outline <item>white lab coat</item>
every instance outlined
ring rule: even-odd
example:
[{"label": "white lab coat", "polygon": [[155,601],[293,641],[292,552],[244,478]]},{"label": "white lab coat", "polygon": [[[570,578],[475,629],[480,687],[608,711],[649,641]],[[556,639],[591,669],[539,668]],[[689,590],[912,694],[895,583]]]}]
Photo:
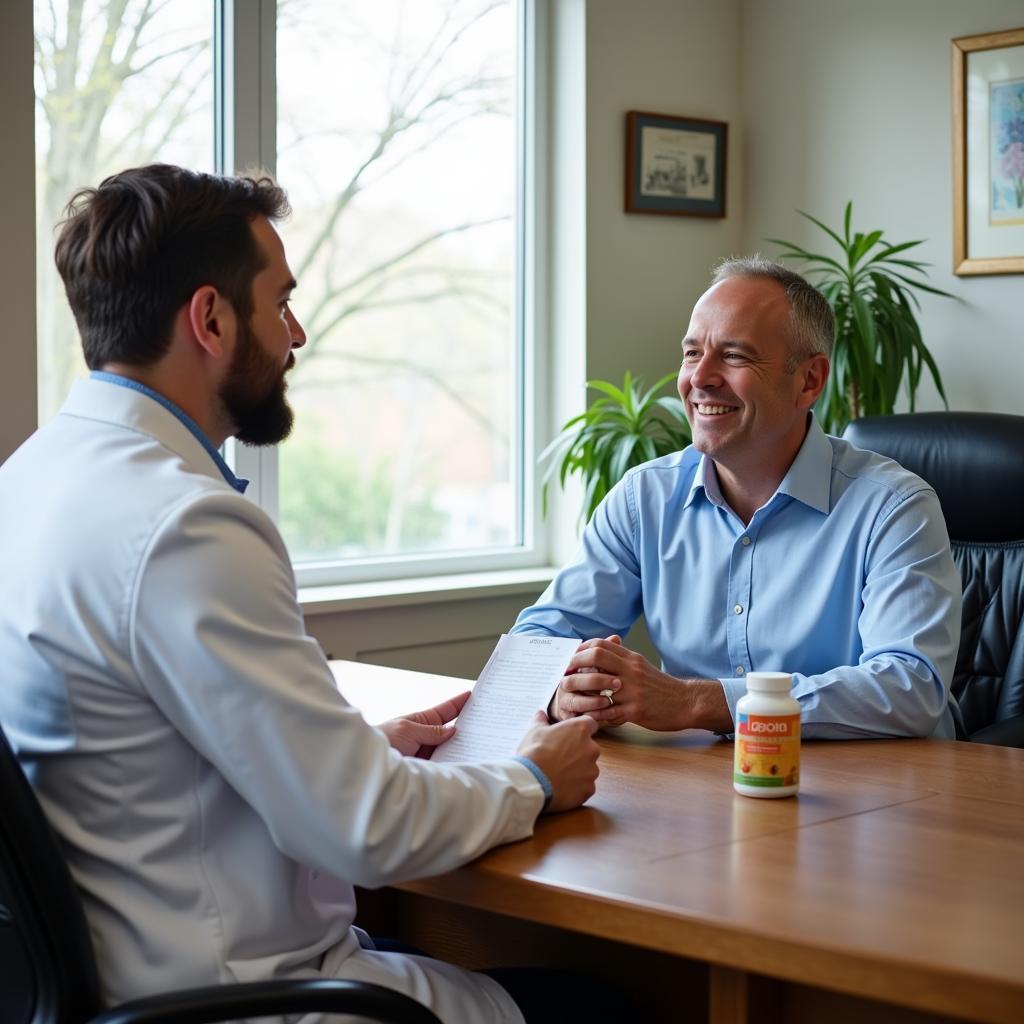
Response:
[{"label": "white lab coat", "polygon": [[512,999],[491,979],[431,960],[365,951],[354,928],[353,884],[375,886],[451,870],[495,845],[530,835],[544,795],[531,773],[516,761],[457,767],[404,758],[339,695],[319,645],[305,634],[287,550],[269,517],[228,485],[207,452],[181,421],[150,398],[106,381],[78,381],[57,419],[33,435],[0,470],[0,717],[65,847],[91,926],[105,995],[111,1002],[190,985],[290,977],[333,977],[370,980],[410,993],[448,1022],[522,1021]]}]

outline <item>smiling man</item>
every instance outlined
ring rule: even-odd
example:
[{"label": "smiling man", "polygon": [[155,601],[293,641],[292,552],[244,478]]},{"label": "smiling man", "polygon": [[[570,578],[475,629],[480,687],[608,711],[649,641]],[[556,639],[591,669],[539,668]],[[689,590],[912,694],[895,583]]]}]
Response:
[{"label": "smiling man", "polygon": [[[536,604],[521,613],[513,631],[578,637],[582,642],[548,709],[553,718],[588,716],[607,726],[631,721],[659,731],[695,728],[732,732],[735,708],[749,671],[791,671],[805,737],[953,736],[956,709],[948,694],[959,638],[961,587],[937,497],[928,485],[896,464],[822,432],[811,411],[828,378],[835,323],[826,299],[799,275],[758,257],[724,261],[695,307],[683,344],[678,386],[692,430],[692,446],[629,471],[595,512],[574,561],[562,570]],[[660,669],[622,643],[622,637],[642,613],[661,660]]]}]

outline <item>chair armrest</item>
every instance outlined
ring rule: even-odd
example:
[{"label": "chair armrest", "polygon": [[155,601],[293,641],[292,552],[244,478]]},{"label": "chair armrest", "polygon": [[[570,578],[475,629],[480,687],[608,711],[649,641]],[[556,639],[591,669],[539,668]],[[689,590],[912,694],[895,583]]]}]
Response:
[{"label": "chair armrest", "polygon": [[164,993],[132,1001],[99,1014],[88,1024],[213,1024],[245,1017],[258,1017],[311,1012],[315,1011],[350,1014],[386,1024],[441,1024],[438,1018],[428,1009],[408,996],[376,984],[353,981],[318,979],[302,979],[232,984],[196,988]]},{"label": "chair armrest", "polygon": [[998,745],[1024,748],[1024,715],[1019,715],[997,721],[971,734],[970,738],[971,742],[978,742],[993,745]]}]

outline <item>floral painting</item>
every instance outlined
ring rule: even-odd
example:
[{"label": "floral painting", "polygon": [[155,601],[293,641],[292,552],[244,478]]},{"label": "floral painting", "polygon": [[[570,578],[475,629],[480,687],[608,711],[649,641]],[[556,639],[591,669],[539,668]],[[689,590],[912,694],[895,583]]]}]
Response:
[{"label": "floral painting", "polygon": [[1024,224],[1024,78],[1010,81],[994,82],[990,84],[990,137],[991,141],[990,164],[990,221],[993,225]]}]

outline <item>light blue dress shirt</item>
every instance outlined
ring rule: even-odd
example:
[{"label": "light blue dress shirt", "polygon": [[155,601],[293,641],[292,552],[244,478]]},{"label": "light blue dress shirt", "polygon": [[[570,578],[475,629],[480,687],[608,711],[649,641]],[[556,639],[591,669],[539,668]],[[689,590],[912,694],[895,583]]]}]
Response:
[{"label": "light blue dress shirt", "polygon": [[784,671],[794,674],[793,696],[801,703],[803,736],[810,738],[955,735],[949,691],[959,640],[961,588],[938,499],[930,486],[892,461],[825,434],[811,416],[806,441],[774,495],[745,525],[722,497],[714,464],[691,447],[632,469],[608,495],[584,531],[579,550],[533,606],[522,611],[512,631],[592,638],[626,633],[642,613],[665,671],[676,677],[720,678],[732,717],[749,671]]}]

